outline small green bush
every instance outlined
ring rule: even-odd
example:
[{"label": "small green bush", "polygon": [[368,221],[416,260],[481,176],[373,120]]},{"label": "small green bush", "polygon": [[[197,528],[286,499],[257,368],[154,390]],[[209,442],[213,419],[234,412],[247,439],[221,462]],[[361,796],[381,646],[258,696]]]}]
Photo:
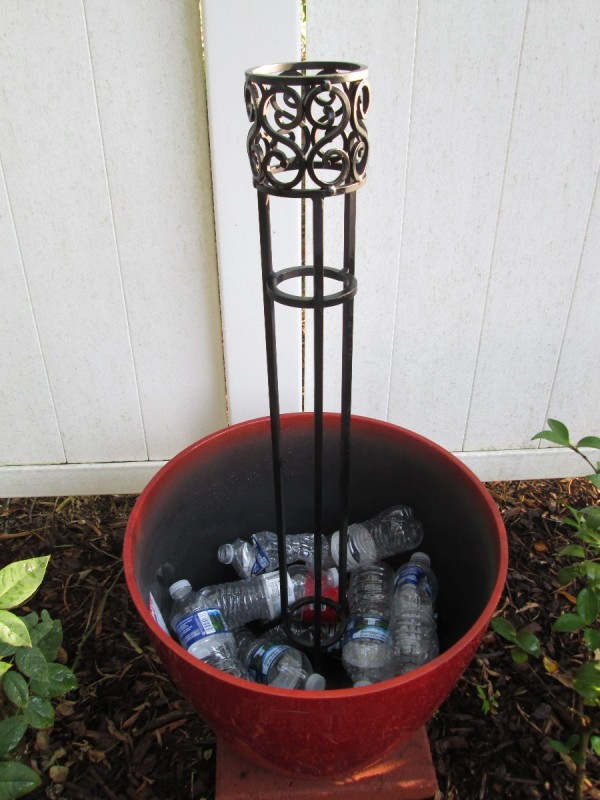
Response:
[{"label": "small green bush", "polygon": [[34,594],[43,580],[49,560],[49,555],[11,563],[0,571],[0,800],[12,800],[30,792],[42,782],[39,774],[27,765],[14,758],[14,753],[29,727],[39,729],[50,728],[54,722],[54,709],[51,701],[77,687],[77,680],[72,670],[56,661],[63,639],[61,621],[52,619],[46,610],[18,616],[10,610],[20,606]]},{"label": "small green bush", "polygon": [[[600,701],[600,506],[594,505],[581,509],[569,508],[569,516],[563,521],[574,529],[574,542],[558,551],[556,558],[569,560],[556,574],[561,587],[569,586],[572,593],[577,592],[574,611],[560,615],[553,623],[553,632],[557,634],[577,635],[581,649],[580,664],[571,672],[565,670],[565,682],[577,695],[575,707],[578,729],[563,742],[554,740],[549,743],[556,751],[570,759],[576,766],[576,784],[574,797],[578,800],[583,797],[587,756],[590,750],[600,756],[600,738],[594,728]],[[534,634],[525,630],[519,631],[507,618],[495,617],[492,621],[493,631],[514,645],[511,654],[515,663],[526,663],[530,657],[541,658],[545,668],[551,671],[559,666],[544,655],[542,644]],[[596,488],[600,488],[600,462],[594,464],[581,449],[588,448],[600,450],[600,436],[587,436],[573,444],[567,427],[560,420],[548,419],[548,428],[535,435],[532,439],[542,439],[572,450],[584,459],[594,472],[586,477]]]}]

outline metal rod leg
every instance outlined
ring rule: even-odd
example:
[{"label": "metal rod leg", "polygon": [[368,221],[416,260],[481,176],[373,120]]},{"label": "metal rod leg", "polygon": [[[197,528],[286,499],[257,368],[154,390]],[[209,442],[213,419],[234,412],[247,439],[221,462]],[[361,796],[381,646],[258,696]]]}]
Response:
[{"label": "metal rod leg", "polygon": [[278,548],[280,568],[280,586],[282,617],[285,625],[288,617],[287,588],[287,570],[285,540],[285,518],[281,450],[281,435],[277,361],[277,353],[274,302],[267,292],[268,280],[272,270],[272,253],[269,196],[258,191],[259,229],[260,233],[265,333],[271,427],[271,438],[274,478],[275,509],[278,538]]},{"label": "metal rod leg", "polygon": [[[344,601],[347,597],[347,533],[349,508],[351,418],[351,399],[353,340],[354,300],[352,295],[343,303],[341,407],[340,456],[340,497],[341,513],[339,563],[340,584],[339,588],[340,598]],[[351,193],[345,196],[344,217],[344,258],[343,269],[353,276],[355,265],[355,239],[356,193]]]}]

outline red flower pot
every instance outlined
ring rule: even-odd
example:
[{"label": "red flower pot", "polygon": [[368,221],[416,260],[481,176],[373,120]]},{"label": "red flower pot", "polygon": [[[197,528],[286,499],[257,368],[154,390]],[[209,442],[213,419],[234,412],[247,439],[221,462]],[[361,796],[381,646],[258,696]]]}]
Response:
[{"label": "red flower pot", "polygon": [[[484,486],[458,459],[432,442],[409,431],[381,421],[356,416],[352,418],[350,520],[360,521],[397,502],[410,504],[424,524],[425,536],[421,548],[429,553],[439,581],[438,620],[441,653],[435,660],[408,674],[369,687],[308,692],[273,689],[229,676],[190,656],[156,624],[148,609],[149,592],[157,589],[157,571],[167,563],[173,567],[174,579],[188,578],[195,587],[233,579],[231,571],[216,560],[218,545],[263,529],[275,529],[269,418],[252,420],[215,432],[175,456],[150,482],[134,506],[125,534],[124,567],[130,595],[166,668],[183,693],[220,738],[260,765],[293,776],[336,776],[350,773],[384,758],[427,720],[451,691],[473,655],[499,601],[506,576],[508,555],[505,530],[497,509]],[[289,534],[313,528],[313,416],[307,413],[281,416],[285,508]],[[338,415],[324,415],[324,530],[337,529],[339,516]]]}]

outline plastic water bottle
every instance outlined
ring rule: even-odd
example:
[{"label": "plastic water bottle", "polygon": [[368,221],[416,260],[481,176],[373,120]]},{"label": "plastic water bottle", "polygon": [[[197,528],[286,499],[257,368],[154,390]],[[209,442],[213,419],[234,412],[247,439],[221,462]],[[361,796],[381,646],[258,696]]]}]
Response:
[{"label": "plastic water bottle", "polygon": [[359,567],[352,572],[349,583],[348,593],[349,615],[346,626],[342,654],[342,664],[355,686],[378,682],[393,676],[392,648],[389,621],[394,572],[387,563],[377,562]]},{"label": "plastic water bottle", "polygon": [[[347,531],[347,568],[349,572],[362,565],[375,562],[401,552],[413,549],[419,546],[423,537],[423,527],[421,522],[415,518],[411,508],[404,505],[398,505],[387,509],[367,521],[349,525]],[[339,530],[331,535],[331,555],[335,564],[339,564]]]},{"label": "plastic water bottle", "polygon": [[318,673],[313,672],[311,663],[306,655],[294,647],[269,636],[257,637],[247,628],[243,627],[236,630],[234,634],[238,649],[239,657],[249,679],[255,682],[280,688],[291,689],[320,690],[325,689],[325,678]]},{"label": "plastic water bottle", "polygon": [[[242,578],[246,578],[275,570],[279,567],[279,561],[278,538],[276,533],[268,531],[261,531],[252,535],[250,541],[246,541],[239,538],[230,543],[222,545],[218,551],[218,560],[222,563],[231,565]],[[286,561],[288,565],[297,562],[303,562],[312,565],[314,558],[314,534],[310,533],[285,535],[286,555]],[[323,536],[322,541],[322,569],[332,568],[335,564],[331,556],[329,541]]]},{"label": "plastic water bottle", "polygon": [[[208,599],[220,610],[230,628],[235,629],[255,620],[274,620],[281,612],[280,579],[279,570],[246,579],[205,587],[198,593]],[[313,593],[314,579],[306,565],[292,565],[287,572],[287,598],[290,605],[299,599]],[[322,572],[322,593],[333,590],[338,586],[339,580],[337,569],[333,568]]]},{"label": "plastic water bottle", "polygon": [[430,558],[426,553],[418,552],[412,555],[410,561],[399,568],[395,576],[390,627],[392,634],[392,642],[395,674],[403,674],[433,659],[439,652],[439,648],[434,603],[437,592],[437,581],[430,567]]},{"label": "plastic water bottle", "polygon": [[227,626],[219,609],[192,591],[189,581],[181,580],[172,584],[169,591],[174,601],[171,617],[171,624],[183,647],[192,655],[218,669],[238,677],[243,677],[243,669],[237,657],[237,650],[234,637]]}]

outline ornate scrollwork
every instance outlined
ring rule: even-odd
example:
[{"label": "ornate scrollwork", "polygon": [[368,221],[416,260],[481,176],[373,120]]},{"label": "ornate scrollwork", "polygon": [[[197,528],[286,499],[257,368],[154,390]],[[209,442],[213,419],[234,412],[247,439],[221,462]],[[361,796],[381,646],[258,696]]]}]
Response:
[{"label": "ornate scrollwork", "polygon": [[299,196],[342,193],[355,190],[365,180],[368,155],[368,138],[365,122],[370,97],[366,68],[354,64],[319,62],[302,62],[262,67],[246,71],[245,98],[250,127],[247,140],[247,150],[256,187],[273,194]]}]

